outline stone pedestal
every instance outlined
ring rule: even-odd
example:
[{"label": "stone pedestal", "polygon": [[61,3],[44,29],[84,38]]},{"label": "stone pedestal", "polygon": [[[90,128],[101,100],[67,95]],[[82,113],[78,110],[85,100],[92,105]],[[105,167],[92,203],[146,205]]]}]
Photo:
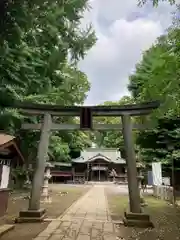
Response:
[{"label": "stone pedestal", "polygon": [[15,222],[17,223],[21,223],[36,222],[42,222],[44,220],[46,211],[44,210],[46,209],[41,209],[37,210],[27,210],[21,211],[19,212],[19,216],[20,217],[16,218]]},{"label": "stone pedestal", "polygon": [[139,175],[138,178],[139,187],[140,195],[140,201],[141,207],[147,206],[148,205],[145,201],[144,197],[143,196],[141,186],[142,188],[141,183],[141,181],[144,177],[141,175]]},{"label": "stone pedestal", "polygon": [[138,213],[126,212],[124,213],[124,217],[123,221],[125,226],[136,227],[145,228],[149,227],[153,228],[154,226],[152,222],[150,220],[150,216],[148,214],[142,213]]}]

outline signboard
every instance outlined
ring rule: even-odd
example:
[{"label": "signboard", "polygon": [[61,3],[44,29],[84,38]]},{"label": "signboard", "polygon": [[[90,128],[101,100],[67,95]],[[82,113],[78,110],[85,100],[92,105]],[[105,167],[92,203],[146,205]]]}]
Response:
[{"label": "signboard", "polygon": [[153,180],[152,171],[148,171],[148,185],[151,186],[153,185]]},{"label": "signboard", "polygon": [[10,167],[6,165],[3,165],[2,170],[1,183],[0,188],[7,188],[9,183],[9,177],[10,171]]},{"label": "signboard", "polygon": [[92,171],[106,171],[107,169],[107,167],[99,166],[94,166],[90,169],[92,169]]},{"label": "signboard", "polygon": [[167,186],[170,186],[170,177],[163,177],[162,180],[163,184]]},{"label": "signboard", "polygon": [[159,162],[155,162],[153,163],[152,164],[152,171],[153,185],[159,186],[162,185],[162,170],[161,163]]}]

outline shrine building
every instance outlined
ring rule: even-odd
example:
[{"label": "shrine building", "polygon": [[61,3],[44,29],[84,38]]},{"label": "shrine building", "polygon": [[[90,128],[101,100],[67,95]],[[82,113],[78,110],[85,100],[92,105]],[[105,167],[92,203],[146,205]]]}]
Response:
[{"label": "shrine building", "polygon": [[54,167],[51,169],[52,181],[71,181],[75,182],[79,180],[88,181],[111,181],[115,179],[119,181],[126,182],[127,180],[126,168],[126,164],[125,160],[121,156],[121,154],[119,150],[112,148],[89,148],[84,151],[82,151],[80,157],[71,160],[71,163],[64,163],[56,162],[52,163]]}]

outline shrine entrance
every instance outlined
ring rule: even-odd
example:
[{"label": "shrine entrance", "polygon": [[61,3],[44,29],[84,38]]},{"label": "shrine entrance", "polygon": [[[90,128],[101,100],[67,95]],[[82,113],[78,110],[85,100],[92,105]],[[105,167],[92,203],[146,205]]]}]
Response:
[{"label": "shrine entrance", "polygon": [[87,178],[91,181],[108,181],[109,167],[109,165],[107,161],[106,163],[103,159],[99,159],[91,163],[89,169],[90,167],[89,177]]},{"label": "shrine entrance", "polygon": [[[158,101],[148,103],[116,106],[64,106],[28,103],[20,102],[10,106],[6,106],[6,107],[18,109],[21,114],[27,114],[31,116],[35,115],[38,116],[43,116],[44,118],[39,124],[25,123],[22,126],[23,129],[40,130],[41,134],[37,156],[37,163],[32,184],[31,196],[28,210],[22,211],[20,212],[18,221],[26,221],[32,219],[32,221],[39,219],[40,222],[45,216],[45,210],[40,208],[40,202],[41,192],[48,153],[49,139],[51,131],[70,130],[118,130],[122,129],[122,134],[123,134],[126,158],[128,179],[129,199],[130,206],[129,207],[130,213],[126,213],[124,220],[127,225],[130,219],[131,227],[133,223],[136,226],[138,219],[138,224],[145,219],[141,217],[142,213],[140,199],[140,193],[138,184],[136,164],[136,159],[132,134],[132,129],[144,129],[149,126],[138,126],[132,124],[131,117],[150,114],[152,110],[159,107],[159,102]],[[97,117],[97,116],[118,117],[122,124],[93,124],[93,117]],[[66,124],[53,122],[53,116],[63,116],[80,117],[80,124]],[[100,170],[93,170],[99,173],[106,171]],[[147,225],[150,217],[146,216]],[[151,222],[149,226],[152,226]]]},{"label": "shrine entrance", "polygon": [[91,172],[91,177],[90,181],[97,181],[101,182],[104,181],[108,181],[108,171],[106,167],[92,167]]}]

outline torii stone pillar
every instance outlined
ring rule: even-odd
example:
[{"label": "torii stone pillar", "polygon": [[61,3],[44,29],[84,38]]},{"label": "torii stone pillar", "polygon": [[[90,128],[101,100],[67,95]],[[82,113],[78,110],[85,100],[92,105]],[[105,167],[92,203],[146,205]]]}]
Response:
[{"label": "torii stone pillar", "polygon": [[127,166],[128,184],[129,194],[130,208],[130,212],[136,213],[140,213],[141,211],[140,198],[140,194],[139,189],[137,176],[136,159],[135,155],[133,138],[132,133],[132,129],[131,116],[127,115],[124,115],[123,117],[122,115],[123,134],[125,148],[126,160]]},{"label": "torii stone pillar", "polygon": [[52,121],[51,120],[51,115],[47,112],[44,116],[44,120],[42,124],[40,140],[38,147],[37,160],[36,166],[33,179],[32,186],[31,195],[29,203],[29,209],[25,211],[21,211],[17,220],[18,222],[22,222],[26,221],[30,222],[43,220],[45,213],[45,209],[40,209],[40,205],[41,193],[43,184],[45,167],[46,167],[46,162],[48,155],[48,151],[49,139],[51,128]]},{"label": "torii stone pillar", "polygon": [[141,208],[140,192],[139,187],[137,169],[136,165],[136,161],[132,131],[132,127],[131,116],[129,115],[123,115],[122,118],[122,129],[124,141],[126,157],[127,169],[128,180],[129,198],[129,204],[130,209],[126,212],[125,211],[124,224],[127,226],[151,227],[153,227],[153,225],[148,214],[146,214],[142,213]]}]

